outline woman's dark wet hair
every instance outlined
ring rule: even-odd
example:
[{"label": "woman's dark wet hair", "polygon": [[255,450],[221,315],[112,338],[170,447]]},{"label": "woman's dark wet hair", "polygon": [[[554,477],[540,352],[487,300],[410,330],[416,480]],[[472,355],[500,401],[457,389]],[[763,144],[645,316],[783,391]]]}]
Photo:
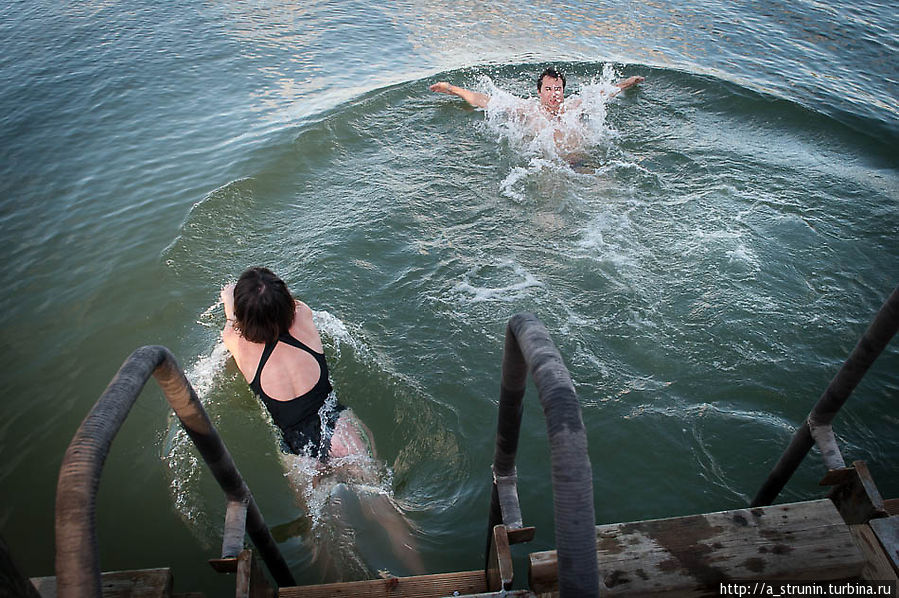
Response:
[{"label": "woman's dark wet hair", "polygon": [[275,342],[280,334],[288,332],[293,323],[296,306],[294,299],[284,281],[268,269],[263,267],[252,267],[243,272],[234,287],[234,308],[237,327],[244,338],[252,342],[261,343]]},{"label": "woman's dark wet hair", "polygon": [[550,67],[544,70],[540,75],[537,80],[537,88],[538,92],[542,89],[543,81],[546,77],[561,79],[562,83],[563,91],[566,85],[566,81],[565,76],[554,68]]}]

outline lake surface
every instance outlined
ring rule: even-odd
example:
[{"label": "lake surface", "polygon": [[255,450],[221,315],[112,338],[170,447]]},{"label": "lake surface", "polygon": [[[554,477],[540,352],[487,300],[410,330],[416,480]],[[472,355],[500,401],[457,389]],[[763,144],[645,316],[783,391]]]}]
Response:
[{"label": "lake surface", "polygon": [[[215,421],[300,584],[403,570],[378,552],[374,531],[330,516],[321,505],[298,503],[285,474],[272,426],[221,345],[219,289],[250,265],[271,266],[317,314],[338,397],[372,429],[381,463],[377,485],[411,520],[421,556],[429,572],[477,569],[483,562],[503,337],[510,315],[532,311],[545,323],[572,374],[587,428],[598,524],[744,507],[899,279],[899,71],[899,16],[889,3],[685,2],[670,6],[624,2],[440,2],[194,3],[9,1],[0,10],[0,246],[5,265],[0,274],[4,398],[0,405],[0,532],[28,576],[53,575],[53,506],[59,463],[72,434],[126,357],[140,345],[163,344],[175,353]],[[224,506],[220,491],[179,431],[159,390],[151,382],[118,435],[104,471],[96,510],[103,570],[173,566],[176,591],[230,592],[231,579],[218,577],[204,562],[219,555]],[[535,97],[535,76],[550,64],[567,74],[568,92],[590,100],[582,160],[576,168],[506,117],[427,90],[438,79],[503,96]],[[899,349],[895,340],[852,396],[834,425],[847,460],[866,459],[882,494],[899,497]],[[542,413],[532,389],[527,395],[518,465],[524,522],[538,527],[536,540],[515,550],[518,585],[526,583],[525,554],[554,547],[548,446]],[[782,502],[822,497],[823,463],[814,451],[782,494]],[[630,74],[647,79],[606,103],[595,90]],[[323,564],[323,545],[338,566]]]}]

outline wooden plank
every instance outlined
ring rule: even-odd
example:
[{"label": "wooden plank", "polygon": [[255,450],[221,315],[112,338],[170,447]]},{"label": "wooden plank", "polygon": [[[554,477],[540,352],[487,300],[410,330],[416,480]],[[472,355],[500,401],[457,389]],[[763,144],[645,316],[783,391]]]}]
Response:
[{"label": "wooden plank", "polygon": [[865,565],[861,573],[861,580],[875,581],[886,580],[897,580],[897,575],[892,566],[874,532],[868,524],[849,525],[851,533],[865,560]]},{"label": "wooden plank", "polygon": [[380,598],[427,598],[451,596],[456,592],[460,595],[483,593],[488,590],[484,571],[468,571],[399,578],[380,579],[309,586],[279,588],[279,598],[318,598],[337,597]]},{"label": "wooden plank", "polygon": [[274,589],[270,586],[252,550],[244,549],[237,557],[238,562],[235,579],[236,598],[274,598],[276,594]]},{"label": "wooden plank", "polygon": [[899,515],[899,499],[888,499],[884,501],[885,508],[889,515]]},{"label": "wooden plank", "polygon": [[524,543],[531,541],[535,536],[536,527],[531,526],[526,527],[507,529],[507,534],[510,546],[512,544]]},{"label": "wooden plank", "polygon": [[488,565],[486,573],[487,581],[487,587],[489,591],[510,590],[513,580],[513,568],[508,535],[505,526],[501,524],[494,526],[488,561]]},{"label": "wooden plank", "polygon": [[[887,516],[883,500],[864,461],[854,461],[853,467],[830,471],[821,482],[822,485],[836,484],[827,495],[834,502],[843,519],[846,524],[861,524],[866,523],[871,519]],[[838,483],[833,481],[839,479]]]},{"label": "wooden plank", "polygon": [[892,516],[886,518],[870,520],[869,525],[882,546],[886,556],[889,560],[894,572],[899,572],[899,516]]},{"label": "wooden plank", "polygon": [[[610,596],[643,596],[663,593],[676,596],[702,596],[719,589],[720,582],[754,580],[824,580],[854,578],[860,575],[865,562],[850,533],[831,501],[823,500],[649,521],[597,526],[597,549],[600,578]],[[556,550],[530,554],[530,588],[537,593],[558,591]]]},{"label": "wooden plank", "polygon": [[[108,572],[101,573],[102,595],[106,598],[167,598],[171,596],[173,583],[171,569],[166,568],[150,569]],[[42,598],[57,598],[57,585],[55,577],[50,576],[30,579]]]}]

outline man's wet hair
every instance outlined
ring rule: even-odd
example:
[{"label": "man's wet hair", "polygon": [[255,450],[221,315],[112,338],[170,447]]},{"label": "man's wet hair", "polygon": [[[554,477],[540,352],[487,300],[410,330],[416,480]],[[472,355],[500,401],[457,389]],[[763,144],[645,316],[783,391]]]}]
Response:
[{"label": "man's wet hair", "polygon": [[563,91],[566,85],[566,80],[564,74],[560,73],[553,67],[549,67],[544,70],[540,75],[537,80],[537,88],[538,92],[542,89],[543,81],[546,77],[561,79],[563,88]]}]

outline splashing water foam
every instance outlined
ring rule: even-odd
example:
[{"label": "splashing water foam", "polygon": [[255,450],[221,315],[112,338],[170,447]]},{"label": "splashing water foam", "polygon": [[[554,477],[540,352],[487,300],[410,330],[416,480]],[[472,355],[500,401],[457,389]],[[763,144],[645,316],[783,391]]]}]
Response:
[{"label": "splashing water foam", "polygon": [[519,203],[525,201],[525,195],[520,189],[526,180],[544,171],[554,171],[569,174],[576,172],[594,174],[599,162],[592,154],[604,144],[617,137],[617,132],[606,123],[606,103],[620,90],[612,83],[617,76],[611,65],[606,65],[600,77],[580,87],[579,93],[568,96],[559,115],[550,115],[542,109],[536,98],[522,99],[501,89],[488,77],[482,77],[476,88],[491,97],[486,112],[485,127],[498,141],[507,143],[518,156],[527,160],[527,166],[514,166],[500,184],[501,194]]},{"label": "splashing water foam", "polygon": [[[477,265],[464,274],[463,280],[456,285],[454,290],[458,293],[458,299],[470,303],[493,302],[493,301],[512,302],[525,296],[529,289],[536,287],[544,287],[543,283],[536,276],[514,261],[505,260],[493,265]],[[490,281],[495,283],[503,279],[507,283],[490,287]]]}]

